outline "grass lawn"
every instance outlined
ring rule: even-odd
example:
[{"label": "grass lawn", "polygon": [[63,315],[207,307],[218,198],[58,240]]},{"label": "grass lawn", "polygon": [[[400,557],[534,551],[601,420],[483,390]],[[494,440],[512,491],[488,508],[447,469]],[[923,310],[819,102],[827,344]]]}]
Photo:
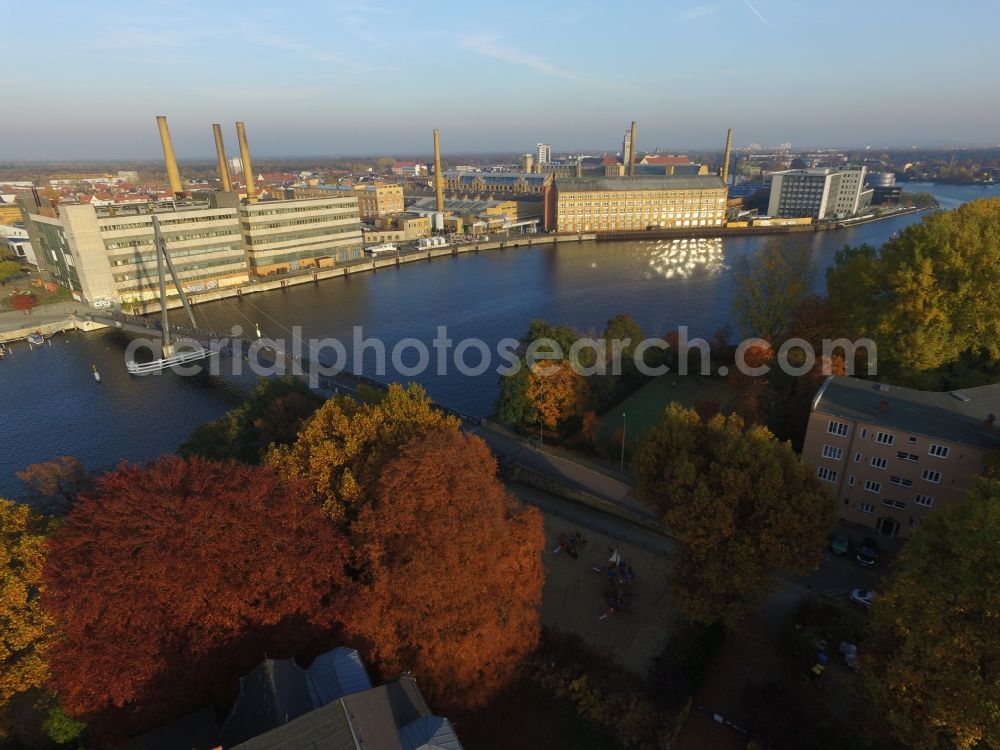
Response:
[{"label": "grass lawn", "polygon": [[521,748],[544,748],[548,750],[624,750],[613,737],[579,717],[570,700],[553,698],[530,680],[523,679],[506,690],[484,709],[465,716],[452,717],[461,743],[466,750],[507,750],[514,744]]},{"label": "grass lawn", "polygon": [[603,415],[598,432],[598,439],[603,442],[613,442],[620,438],[619,431],[622,425],[622,412],[626,413],[626,438],[631,443],[641,432],[655,424],[666,407],[673,401],[692,408],[697,402],[704,400],[717,401],[724,409],[733,395],[723,378],[694,375],[681,376],[674,374],[668,374],[654,379]]}]

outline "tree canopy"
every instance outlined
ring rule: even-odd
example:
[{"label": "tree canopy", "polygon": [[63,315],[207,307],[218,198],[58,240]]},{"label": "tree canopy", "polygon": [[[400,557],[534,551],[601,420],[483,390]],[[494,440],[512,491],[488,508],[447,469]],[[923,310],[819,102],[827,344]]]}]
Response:
[{"label": "tree canopy", "polygon": [[346,555],[342,538],[296,485],[283,483],[272,469],[167,456],[145,466],[124,465],[98,479],[95,492],[79,499],[53,537],[44,570],[42,603],[57,625],[57,635],[48,651],[53,687],[69,715],[84,719],[104,742],[133,734],[190,709],[206,705],[232,689],[235,680],[265,656],[293,655],[317,639],[329,639],[338,618]]},{"label": "tree canopy", "polygon": [[220,418],[201,425],[179,449],[182,456],[199,456],[213,460],[236,460],[248,463],[259,463],[270,445],[286,445],[294,441],[303,423],[323,403],[323,399],[314,393],[303,383],[290,376],[276,378],[262,378],[254,387],[246,400]]},{"label": "tree canopy", "polygon": [[277,447],[268,455],[268,461],[285,479],[303,482],[314,498],[334,521],[347,522],[367,500],[367,484],[378,472],[380,466],[411,438],[436,429],[459,429],[459,420],[436,409],[423,388],[415,384],[405,387],[394,383],[380,400],[362,402],[343,396],[326,401],[304,425],[293,444]]},{"label": "tree canopy", "polygon": [[665,412],[659,424],[644,433],[635,458],[638,497],[660,508],[667,531],[678,539],[679,545],[670,578],[681,610],[694,621],[735,625],[766,595],[774,573],[781,571],[804,573],[817,566],[827,534],[835,520],[834,502],[810,469],[803,465],[787,443],[779,443],[764,426],[745,427],[741,417],[717,415],[703,424],[696,411],[672,404]]},{"label": "tree canopy", "polygon": [[1000,198],[975,200],[951,211],[935,213],[908,227],[878,250],[867,245],[841,250],[826,275],[829,294],[845,311],[853,329],[877,342],[880,354],[901,367],[919,371],[933,369],[957,360],[965,351],[984,352],[990,359],[1000,359]]},{"label": "tree canopy", "polygon": [[913,750],[965,749],[1000,746],[1000,532],[1000,480],[982,479],[963,501],[936,508],[924,518],[900,554],[886,587],[877,593],[872,606],[873,635],[865,644],[870,657],[866,683],[878,716],[895,738]]},{"label": "tree canopy", "polygon": [[734,265],[735,282],[733,303],[736,316],[745,334],[762,338],[776,345],[787,331],[795,304],[809,292],[816,273],[808,245],[768,242],[757,253],[741,256]]},{"label": "tree canopy", "polygon": [[93,478],[80,461],[72,456],[60,456],[49,461],[32,464],[15,474],[24,485],[24,491],[20,499],[37,511],[50,515],[61,515],[67,511],[80,494],[91,489],[93,485]]},{"label": "tree canopy", "polygon": [[42,607],[37,594],[40,584],[46,550],[45,521],[27,506],[0,498],[0,737],[3,733],[4,717],[8,702],[15,694],[44,686],[48,673],[43,653],[51,623]]},{"label": "tree canopy", "polygon": [[372,499],[352,525],[351,535],[364,587],[348,615],[347,631],[362,638],[387,676],[406,669],[414,672],[433,705],[460,708],[482,706],[511,679],[522,660],[535,648],[539,637],[539,613],[543,576],[540,552],[544,545],[540,513],[510,498],[496,476],[496,462],[481,439],[452,430],[435,430],[411,440],[382,468],[372,491]]}]

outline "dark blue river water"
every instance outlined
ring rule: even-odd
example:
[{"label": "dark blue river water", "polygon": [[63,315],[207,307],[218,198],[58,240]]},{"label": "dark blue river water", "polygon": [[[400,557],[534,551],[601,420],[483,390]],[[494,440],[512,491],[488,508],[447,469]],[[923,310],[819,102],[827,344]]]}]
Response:
[{"label": "dark blue river water", "polygon": [[[381,338],[389,349],[408,336],[430,344],[439,326],[447,326],[450,339],[480,338],[494,351],[501,338],[522,336],[533,317],[574,324],[583,331],[601,332],[607,318],[617,312],[629,312],[649,335],[660,335],[679,325],[687,325],[691,334],[707,337],[731,320],[732,262],[739,256],[756,251],[766,241],[802,243],[810,249],[819,270],[815,284],[822,289],[822,271],[845,244],[878,243],[922,216],[913,214],[841,231],[783,238],[741,237],[715,241],[603,243],[586,242],[470,254],[252,296],[198,306],[195,315],[219,332],[239,323],[250,332],[258,323],[266,336],[281,338],[292,325],[302,326],[305,337],[335,337],[350,345],[354,325],[363,327],[364,336]],[[237,402],[252,378],[165,375],[142,378],[129,377],[124,368],[126,339],[111,331],[54,336],[51,345],[32,350],[20,343],[0,365],[0,496],[15,496],[20,490],[14,472],[30,463],[65,454],[77,455],[90,468],[103,469],[121,460],[141,460],[171,451],[200,423],[217,417]],[[475,415],[490,415],[497,392],[497,375],[492,368],[479,377],[434,374],[417,376],[437,401]],[[946,209],[983,195],[1000,195],[1000,189],[956,186],[910,185],[907,189],[931,191]],[[366,373],[375,374],[373,355],[364,361]],[[97,365],[103,382],[94,382],[90,366]],[[465,359],[474,366],[479,355],[471,351]],[[416,360],[412,351],[402,359],[407,366]]]}]

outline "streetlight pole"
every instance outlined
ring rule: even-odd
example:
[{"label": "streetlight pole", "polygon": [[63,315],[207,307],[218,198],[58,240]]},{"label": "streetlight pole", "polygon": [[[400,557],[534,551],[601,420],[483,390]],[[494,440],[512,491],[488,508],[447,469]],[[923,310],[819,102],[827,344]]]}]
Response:
[{"label": "streetlight pole", "polygon": [[626,412],[622,412],[623,421],[622,430],[621,456],[620,461],[620,474],[623,478],[624,474],[624,466],[625,444],[626,418]]}]

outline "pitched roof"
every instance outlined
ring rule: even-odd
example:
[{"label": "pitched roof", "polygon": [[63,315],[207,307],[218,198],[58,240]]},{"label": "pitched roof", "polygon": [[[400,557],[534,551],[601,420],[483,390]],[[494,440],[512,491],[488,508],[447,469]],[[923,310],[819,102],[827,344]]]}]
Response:
[{"label": "pitched roof", "polygon": [[878,383],[845,376],[830,376],[814,399],[813,412],[860,421],[912,433],[987,449],[1000,446],[1000,429],[985,424],[989,415],[1000,415],[1000,383],[948,392],[931,392]]},{"label": "pitched roof", "polygon": [[343,703],[338,701],[308,713],[264,734],[252,738],[235,746],[224,745],[233,750],[354,750],[358,749]]},{"label": "pitched roof", "polygon": [[413,677],[405,676],[395,682],[384,685],[365,692],[347,696],[342,700],[359,745],[367,750],[388,750],[398,748],[400,742],[399,729],[431,713]]},{"label": "pitched roof", "polygon": [[691,175],[689,176],[648,176],[626,177],[557,177],[555,183],[557,191],[575,192],[598,191],[660,190],[678,189],[685,190],[725,189],[725,184],[718,175]]}]

